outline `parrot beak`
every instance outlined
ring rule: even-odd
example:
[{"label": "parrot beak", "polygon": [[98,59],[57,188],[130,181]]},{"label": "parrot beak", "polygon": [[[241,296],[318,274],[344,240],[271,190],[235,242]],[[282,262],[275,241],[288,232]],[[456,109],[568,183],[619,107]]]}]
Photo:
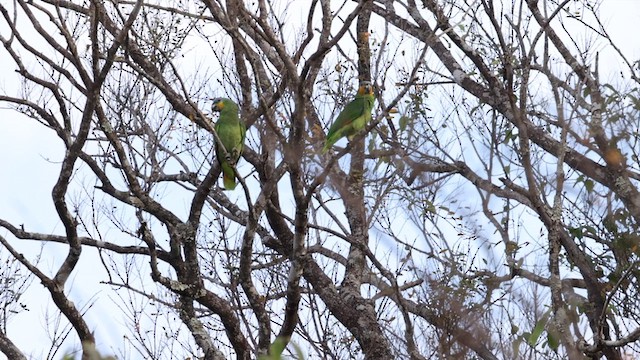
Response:
[{"label": "parrot beak", "polygon": [[361,95],[368,95],[373,94],[373,85],[368,81],[362,81],[360,84],[360,86],[358,92]]},{"label": "parrot beak", "polygon": [[212,108],[212,111],[221,111],[224,106],[222,99],[218,98],[213,98]]}]

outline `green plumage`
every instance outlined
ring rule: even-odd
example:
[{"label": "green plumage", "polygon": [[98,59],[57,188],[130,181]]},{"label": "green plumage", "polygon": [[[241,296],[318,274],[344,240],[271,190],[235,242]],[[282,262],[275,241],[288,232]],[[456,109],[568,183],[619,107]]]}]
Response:
[{"label": "green plumage", "polygon": [[322,152],[325,153],[336,142],[345,135],[350,141],[359,131],[363,130],[372,117],[371,113],[375,99],[374,96],[373,87],[369,84],[362,84],[359,88],[355,99],[348,104],[340,113],[335,121],[331,126],[327,134],[326,140]]},{"label": "green plumage", "polygon": [[236,186],[234,166],[236,165],[243,151],[246,129],[245,125],[240,119],[238,113],[238,105],[231,100],[224,98],[218,98],[213,101],[212,110],[220,112],[220,116],[215,126],[215,130],[224,149],[220,146],[220,142],[216,141],[216,156],[222,170],[223,176],[223,185],[226,190],[233,190]]}]

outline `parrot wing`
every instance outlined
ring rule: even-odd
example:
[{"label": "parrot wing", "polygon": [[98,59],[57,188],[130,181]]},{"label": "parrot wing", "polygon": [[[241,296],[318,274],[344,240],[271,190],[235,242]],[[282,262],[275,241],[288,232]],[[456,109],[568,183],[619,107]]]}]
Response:
[{"label": "parrot wing", "polygon": [[337,118],[328,131],[326,140],[322,152],[326,152],[331,146],[341,138],[345,136],[350,136],[365,128],[360,126],[360,121],[356,121],[366,113],[366,101],[362,98],[357,98],[346,105],[346,106],[340,113]]},{"label": "parrot wing", "polygon": [[234,166],[240,158],[243,149],[246,132],[246,128],[243,123],[232,114],[226,114],[222,112],[220,118],[216,124],[215,129],[222,144],[227,153],[226,157],[220,145],[216,141],[216,155],[223,172],[223,184],[225,189],[232,190],[236,187]]}]

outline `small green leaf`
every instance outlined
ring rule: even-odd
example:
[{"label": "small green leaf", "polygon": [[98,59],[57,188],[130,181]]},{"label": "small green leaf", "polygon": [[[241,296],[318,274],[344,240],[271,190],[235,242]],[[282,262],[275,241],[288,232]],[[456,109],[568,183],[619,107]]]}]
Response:
[{"label": "small green leaf", "polygon": [[275,340],[270,346],[269,351],[269,355],[263,355],[258,357],[259,360],[280,360],[283,352],[287,345],[287,341],[280,337],[275,339]]},{"label": "small green leaf", "polygon": [[540,336],[544,330],[545,324],[546,324],[546,320],[544,319],[540,319],[536,324],[532,332],[529,336],[527,340],[527,342],[531,347],[535,347]]},{"label": "small green leaf", "polygon": [[437,214],[437,210],[434,204],[431,202],[427,200],[425,200],[423,206],[423,208],[425,212],[429,212],[435,214]]},{"label": "small green leaf", "polygon": [[593,180],[588,179],[584,181],[585,187],[587,191],[587,192],[591,193],[593,191],[594,187],[595,184]]},{"label": "small green leaf", "polygon": [[575,238],[580,239],[582,239],[584,235],[583,232],[583,228],[581,227],[577,227],[575,228],[570,228],[568,229],[570,234]]},{"label": "small green leaf", "polygon": [[512,346],[514,358],[518,358],[520,347],[520,345],[523,339],[519,336],[512,344]]},{"label": "small green leaf", "polygon": [[274,355],[278,355],[278,356],[282,354],[287,344],[285,340],[281,338],[277,338],[274,342],[270,347],[270,353]]},{"label": "small green leaf", "polygon": [[399,126],[401,131],[404,131],[406,128],[410,120],[410,118],[406,116],[401,116],[399,120]]},{"label": "small green leaf", "polygon": [[549,318],[550,312],[552,310],[547,310],[537,322],[534,328],[531,333],[527,338],[527,342],[531,347],[535,347],[542,332],[544,331]]},{"label": "small green leaf", "polygon": [[503,144],[505,144],[509,142],[512,138],[513,136],[513,129],[511,129],[506,132],[505,137],[503,141]]},{"label": "small green leaf", "polygon": [[547,345],[556,353],[559,347],[559,340],[556,335],[551,333],[552,332],[547,332]]}]

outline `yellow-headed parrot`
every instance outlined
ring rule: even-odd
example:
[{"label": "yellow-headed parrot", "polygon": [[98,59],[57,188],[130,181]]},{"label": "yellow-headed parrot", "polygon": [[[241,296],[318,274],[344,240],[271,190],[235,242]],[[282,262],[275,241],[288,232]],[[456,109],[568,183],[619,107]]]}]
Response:
[{"label": "yellow-headed parrot", "polygon": [[223,146],[226,151],[226,155],[219,143],[216,140],[216,156],[222,170],[223,176],[223,185],[226,190],[233,190],[236,186],[234,167],[242,154],[246,132],[246,127],[239,117],[237,104],[231,100],[226,98],[217,98],[213,100],[212,111],[220,111],[220,116],[215,126],[215,130]]},{"label": "yellow-headed parrot", "polygon": [[335,121],[329,129],[322,152],[325,153],[336,142],[341,138],[345,136],[350,140],[360,131],[364,129],[367,123],[372,117],[371,112],[375,101],[373,87],[369,82],[362,82],[354,100],[349,103],[340,113]]}]

